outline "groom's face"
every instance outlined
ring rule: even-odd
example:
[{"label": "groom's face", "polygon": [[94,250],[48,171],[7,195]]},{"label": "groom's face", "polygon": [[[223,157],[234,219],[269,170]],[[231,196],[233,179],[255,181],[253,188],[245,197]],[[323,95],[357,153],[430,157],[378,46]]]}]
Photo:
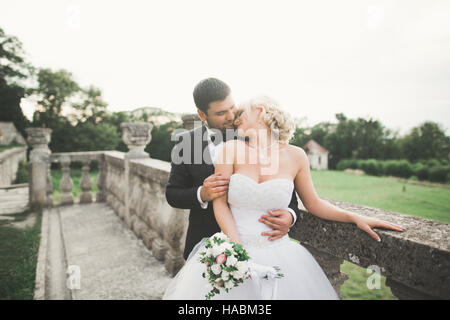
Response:
[{"label": "groom's face", "polygon": [[235,103],[230,93],[224,100],[220,101],[215,101],[210,103],[206,114],[199,109],[198,110],[199,115],[202,120],[207,122],[209,128],[214,128],[223,131],[227,129],[234,129],[234,123],[236,112],[236,108]]}]

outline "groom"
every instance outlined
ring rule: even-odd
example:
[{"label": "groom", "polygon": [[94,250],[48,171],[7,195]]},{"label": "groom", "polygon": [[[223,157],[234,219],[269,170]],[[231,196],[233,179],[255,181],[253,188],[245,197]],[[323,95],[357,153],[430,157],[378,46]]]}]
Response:
[{"label": "groom", "polygon": [[[173,208],[190,209],[189,222],[184,253],[185,260],[193,248],[202,238],[210,236],[220,231],[215,219],[212,202],[216,198],[225,195],[228,190],[229,179],[214,173],[217,154],[226,139],[242,139],[236,135],[234,124],[236,109],[229,86],[222,81],[214,78],[209,78],[201,81],[195,88],[193,94],[198,114],[204,125],[177,136],[178,142],[172,150],[172,157],[171,170],[166,190],[166,199]],[[272,231],[262,233],[263,236],[268,236],[270,241],[283,237],[295,222],[296,216],[299,212],[295,189],[288,210],[274,210],[262,216],[259,221],[271,227]],[[188,148],[184,148],[188,142]],[[181,155],[182,161],[178,160]]]}]

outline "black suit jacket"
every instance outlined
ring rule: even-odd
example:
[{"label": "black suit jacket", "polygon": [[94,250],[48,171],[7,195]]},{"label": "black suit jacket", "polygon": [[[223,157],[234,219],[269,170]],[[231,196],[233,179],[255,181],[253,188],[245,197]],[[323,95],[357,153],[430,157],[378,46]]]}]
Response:
[{"label": "black suit jacket", "polygon": [[[172,155],[171,170],[165,194],[168,202],[172,207],[183,209],[190,209],[188,230],[187,231],[184,257],[186,260],[195,245],[205,237],[209,237],[220,230],[214,215],[212,201],[208,202],[206,210],[201,207],[197,197],[197,190],[203,183],[206,178],[214,173],[215,168],[212,162],[208,147],[207,131],[205,125],[201,126],[177,136],[177,142],[172,151]],[[299,212],[297,198],[294,189],[290,206],[298,216]],[[181,156],[184,161],[179,161]]]}]

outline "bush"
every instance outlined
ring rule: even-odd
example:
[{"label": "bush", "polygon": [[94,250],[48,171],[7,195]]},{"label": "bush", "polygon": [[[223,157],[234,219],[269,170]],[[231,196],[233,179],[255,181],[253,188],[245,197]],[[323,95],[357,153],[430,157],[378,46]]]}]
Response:
[{"label": "bush", "polygon": [[415,175],[417,176],[419,180],[428,180],[429,178],[429,174],[430,168],[426,166],[422,166],[422,167],[418,169],[415,171]]},{"label": "bush", "polygon": [[358,169],[358,160],[356,159],[343,159],[339,161],[336,167],[337,170],[354,169]]},{"label": "bush", "polygon": [[383,167],[383,171],[385,175],[392,176],[400,177],[404,178],[408,178],[414,174],[412,167],[412,165],[406,160],[388,160],[390,161],[386,161]]},{"label": "bush", "polygon": [[445,183],[448,181],[449,177],[450,170],[450,166],[434,166],[429,169],[429,180],[434,182],[438,182]]},{"label": "bush", "polygon": [[442,164],[438,161],[440,160],[434,159],[430,159],[425,161],[425,165],[429,167],[434,167],[439,166]]},{"label": "bush", "polygon": [[370,159],[368,160],[364,160],[360,161],[360,164],[361,168],[366,174],[371,175],[379,176],[383,174],[383,168],[380,162],[374,159]]}]

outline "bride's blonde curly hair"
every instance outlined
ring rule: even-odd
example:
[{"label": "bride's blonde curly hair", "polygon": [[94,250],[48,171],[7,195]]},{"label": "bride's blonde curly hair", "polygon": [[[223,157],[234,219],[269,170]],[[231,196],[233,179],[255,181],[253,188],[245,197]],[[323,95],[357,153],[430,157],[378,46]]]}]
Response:
[{"label": "bride's blonde curly hair", "polygon": [[295,123],[292,118],[291,115],[281,109],[277,101],[267,96],[263,95],[259,95],[243,103],[243,107],[248,110],[252,107],[254,108],[258,107],[262,107],[262,111],[260,115],[260,120],[268,126],[280,143],[288,143],[294,135],[295,127]]}]

